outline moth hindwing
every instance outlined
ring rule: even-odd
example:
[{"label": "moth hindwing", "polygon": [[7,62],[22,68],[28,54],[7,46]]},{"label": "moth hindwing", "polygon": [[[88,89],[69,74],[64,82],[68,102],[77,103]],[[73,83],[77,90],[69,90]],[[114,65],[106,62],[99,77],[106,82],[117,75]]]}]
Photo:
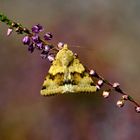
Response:
[{"label": "moth hindwing", "polygon": [[41,95],[51,95],[69,93],[85,93],[96,92],[96,88],[94,83],[92,79],[86,71],[85,68],[80,62],[77,58],[73,53],[72,51],[68,49],[67,44],[65,44],[63,48],[58,52],[50,68],[43,84],[42,90],[41,91]]}]

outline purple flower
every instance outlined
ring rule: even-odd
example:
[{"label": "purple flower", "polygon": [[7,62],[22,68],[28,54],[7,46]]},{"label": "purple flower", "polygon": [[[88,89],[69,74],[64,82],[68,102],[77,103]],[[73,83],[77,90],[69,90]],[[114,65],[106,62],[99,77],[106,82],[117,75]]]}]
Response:
[{"label": "purple flower", "polygon": [[41,54],[41,56],[43,59],[47,58],[48,52],[47,52],[43,50]]},{"label": "purple flower", "polygon": [[37,43],[36,44],[37,48],[39,49],[43,49],[43,43],[41,42]]},{"label": "purple flower", "polygon": [[45,40],[51,40],[53,36],[52,33],[49,32],[45,34],[44,37]]},{"label": "purple flower", "polygon": [[33,42],[38,43],[40,42],[39,37],[38,35],[36,35],[32,36],[32,38]]},{"label": "purple flower", "polygon": [[29,45],[30,43],[30,37],[29,36],[25,36],[22,41],[24,43],[22,44]]},{"label": "purple flower", "polygon": [[35,47],[34,48],[34,44],[31,44],[30,46],[29,44],[28,51],[32,53],[33,52]]},{"label": "purple flower", "polygon": [[39,24],[36,25],[32,27],[32,32],[34,33],[38,33],[42,31],[43,31],[43,27]]},{"label": "purple flower", "polygon": [[49,45],[45,45],[43,50],[41,54],[41,56],[43,59],[47,58],[48,54],[50,50],[51,49]]}]

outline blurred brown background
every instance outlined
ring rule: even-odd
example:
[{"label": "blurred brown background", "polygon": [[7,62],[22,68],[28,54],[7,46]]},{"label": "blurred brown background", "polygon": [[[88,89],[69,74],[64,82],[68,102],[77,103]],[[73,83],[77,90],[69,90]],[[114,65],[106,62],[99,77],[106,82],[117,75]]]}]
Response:
[{"label": "blurred brown background", "polygon": [[[6,37],[7,26],[0,22],[0,109],[0,140],[113,140],[140,140],[140,115],[134,112],[134,107],[131,103],[127,102],[124,108],[120,109],[115,106],[116,102],[120,97],[114,93],[107,99],[103,99],[101,95],[69,95],[49,97],[42,97],[40,94],[40,90],[44,79],[50,66],[47,60],[42,60],[38,52],[32,54],[28,53],[26,47],[22,44],[21,40],[23,36],[19,36],[14,32],[10,37]],[[87,0],[71,0],[67,1],[61,0],[23,0],[0,0],[0,11],[6,14],[9,18],[22,24],[29,28],[33,25],[40,23],[48,31],[53,32],[54,36],[53,43],[56,44],[60,41],[68,43],[73,51],[78,53],[81,62],[90,68],[96,69],[99,73],[112,82],[118,81],[124,90],[131,94],[140,103],[140,46],[140,1],[138,0]],[[79,48],[75,46],[81,46]]]}]

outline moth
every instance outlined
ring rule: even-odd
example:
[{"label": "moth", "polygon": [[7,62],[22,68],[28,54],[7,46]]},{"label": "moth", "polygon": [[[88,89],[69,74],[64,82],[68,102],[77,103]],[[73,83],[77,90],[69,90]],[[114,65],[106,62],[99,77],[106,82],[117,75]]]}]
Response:
[{"label": "moth", "polygon": [[51,66],[46,77],[41,91],[41,95],[53,95],[57,94],[74,93],[92,93],[97,91],[96,85],[95,84],[91,77],[89,75],[84,66],[80,63],[79,59],[75,56],[71,50],[69,50],[67,44],[64,44],[63,48],[57,53],[54,61],[53,61]]}]

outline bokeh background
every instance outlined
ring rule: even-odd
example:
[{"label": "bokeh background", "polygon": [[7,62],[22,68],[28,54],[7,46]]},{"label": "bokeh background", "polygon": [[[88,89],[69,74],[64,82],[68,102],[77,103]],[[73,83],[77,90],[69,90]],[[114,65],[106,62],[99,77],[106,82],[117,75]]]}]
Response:
[{"label": "bokeh background", "polygon": [[[120,96],[114,92],[108,99],[104,99],[101,95],[96,94],[90,95],[69,95],[49,97],[42,97],[40,94],[40,90],[44,79],[50,66],[47,60],[42,60],[38,52],[31,54],[28,52],[26,46],[23,45],[21,41],[23,36],[19,36],[14,32],[10,37],[6,37],[7,26],[0,22],[0,140],[112,140],[140,140],[140,115],[134,112],[134,106],[130,103],[128,101],[122,109],[117,108],[115,105]],[[90,68],[96,69],[101,75],[113,82],[118,81],[123,89],[129,93],[140,103],[140,17],[140,0],[85,0],[29,0],[31,1],[25,0],[0,0],[0,11],[6,14],[11,19],[21,23],[30,29],[34,25],[40,23],[48,31],[52,32],[55,35],[52,41],[55,45],[60,41],[67,43],[74,52],[78,53],[81,62]]]}]

